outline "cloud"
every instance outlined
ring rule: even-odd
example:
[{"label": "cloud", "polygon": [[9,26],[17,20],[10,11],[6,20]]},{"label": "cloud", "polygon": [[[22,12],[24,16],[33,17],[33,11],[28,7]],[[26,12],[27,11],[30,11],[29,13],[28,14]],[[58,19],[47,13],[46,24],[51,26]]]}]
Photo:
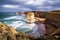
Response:
[{"label": "cloud", "polygon": [[[3,11],[6,12],[4,11],[8,12],[6,11],[15,12],[13,11],[17,12],[21,11],[19,12],[24,11],[32,11],[32,9],[19,5],[15,5],[5,4],[6,5],[1,5]],[[1,11],[1,10],[0,9],[0,11]]]},{"label": "cloud", "polygon": [[29,0],[12,0],[10,1],[20,2],[27,1]]},{"label": "cloud", "polygon": [[5,4],[7,5],[2,5],[2,7],[7,8],[19,8],[19,6],[17,5],[11,5]]},{"label": "cloud", "polygon": [[51,6],[40,6],[42,7],[37,7],[37,9],[45,9],[43,8],[50,9],[54,7]]},{"label": "cloud", "polygon": [[41,5],[47,0],[10,0],[16,2],[20,2],[24,4],[25,5],[33,5],[38,6],[36,5]]},{"label": "cloud", "polygon": [[25,11],[32,11],[32,9],[28,8],[20,8],[20,10]]},{"label": "cloud", "polygon": [[[50,11],[50,10],[60,9],[60,0],[57,1],[57,0],[3,0],[2,2],[0,1],[0,6],[2,6],[3,10],[4,10],[4,8],[7,9],[10,11],[10,8],[11,10],[17,10],[17,11],[34,11],[35,10],[36,11],[36,10],[39,11],[39,10],[43,10],[43,11]],[[3,6],[2,5],[3,5]],[[1,8],[1,7],[0,8]]]},{"label": "cloud", "polygon": [[44,4],[45,0],[30,0],[24,3],[27,5],[31,5],[35,6]]},{"label": "cloud", "polygon": [[38,9],[36,10],[48,11],[52,10],[53,7],[51,6],[40,6],[36,8]]}]

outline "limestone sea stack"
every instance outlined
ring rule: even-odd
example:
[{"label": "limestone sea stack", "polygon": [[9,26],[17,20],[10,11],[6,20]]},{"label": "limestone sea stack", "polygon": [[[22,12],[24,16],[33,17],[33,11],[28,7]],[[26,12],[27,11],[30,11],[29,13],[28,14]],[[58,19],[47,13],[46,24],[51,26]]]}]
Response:
[{"label": "limestone sea stack", "polygon": [[28,12],[27,15],[27,23],[34,23],[34,13],[32,12]]}]

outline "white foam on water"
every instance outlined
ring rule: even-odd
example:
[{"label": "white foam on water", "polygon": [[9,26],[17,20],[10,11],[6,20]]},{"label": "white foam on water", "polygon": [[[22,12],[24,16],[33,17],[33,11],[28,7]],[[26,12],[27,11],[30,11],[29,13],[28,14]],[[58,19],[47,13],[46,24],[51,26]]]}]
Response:
[{"label": "white foam on water", "polygon": [[[3,22],[9,26],[11,26],[15,29],[20,26],[23,25],[23,22],[26,21],[26,16],[22,15],[21,16],[17,15],[18,16],[13,16],[6,18],[3,19],[8,21]],[[11,19],[15,20],[16,18],[17,21],[10,21]],[[18,20],[19,20],[20,21],[18,21]]]},{"label": "white foam on water", "polygon": [[34,23],[32,24],[28,24],[23,22],[23,24],[22,25],[17,27],[17,31],[18,30],[21,28],[28,28],[26,29],[32,30],[35,25]]},{"label": "white foam on water", "polygon": [[16,16],[12,16],[7,18],[4,18],[4,20],[15,19],[22,19],[26,18],[26,15],[24,14],[21,15],[17,14]]},{"label": "white foam on water", "polygon": [[11,16],[13,17],[3,18],[7,20],[12,19],[23,19],[25,17],[17,16]]},{"label": "white foam on water", "polygon": [[[22,28],[27,28],[25,32],[33,30],[31,31],[33,32],[27,33],[30,34],[35,37],[38,38],[36,37],[40,37],[40,33],[37,31],[38,29],[37,23],[36,25],[35,23],[31,24],[23,23],[22,25],[16,28],[19,32],[21,28],[24,29]],[[27,29],[28,29],[28,30],[27,31]]]},{"label": "white foam on water", "polygon": [[19,23],[19,21],[15,21],[17,22],[7,23],[8,26],[12,26],[15,30],[18,26],[18,25],[22,25],[22,24],[21,20]]}]

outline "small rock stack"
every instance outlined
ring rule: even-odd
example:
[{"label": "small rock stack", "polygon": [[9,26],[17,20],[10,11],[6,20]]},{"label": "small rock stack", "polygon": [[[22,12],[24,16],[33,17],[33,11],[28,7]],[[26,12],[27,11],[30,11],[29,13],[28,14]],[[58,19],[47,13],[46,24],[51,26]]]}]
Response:
[{"label": "small rock stack", "polygon": [[27,15],[27,23],[34,23],[35,22],[34,19],[34,13],[32,12],[28,12]]}]

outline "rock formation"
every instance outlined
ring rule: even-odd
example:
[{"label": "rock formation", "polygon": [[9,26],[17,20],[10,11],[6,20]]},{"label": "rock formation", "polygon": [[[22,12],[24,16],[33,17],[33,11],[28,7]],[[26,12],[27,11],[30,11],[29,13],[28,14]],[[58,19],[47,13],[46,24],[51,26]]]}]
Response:
[{"label": "rock formation", "polygon": [[34,13],[30,12],[28,12],[27,15],[27,23],[34,23]]}]

